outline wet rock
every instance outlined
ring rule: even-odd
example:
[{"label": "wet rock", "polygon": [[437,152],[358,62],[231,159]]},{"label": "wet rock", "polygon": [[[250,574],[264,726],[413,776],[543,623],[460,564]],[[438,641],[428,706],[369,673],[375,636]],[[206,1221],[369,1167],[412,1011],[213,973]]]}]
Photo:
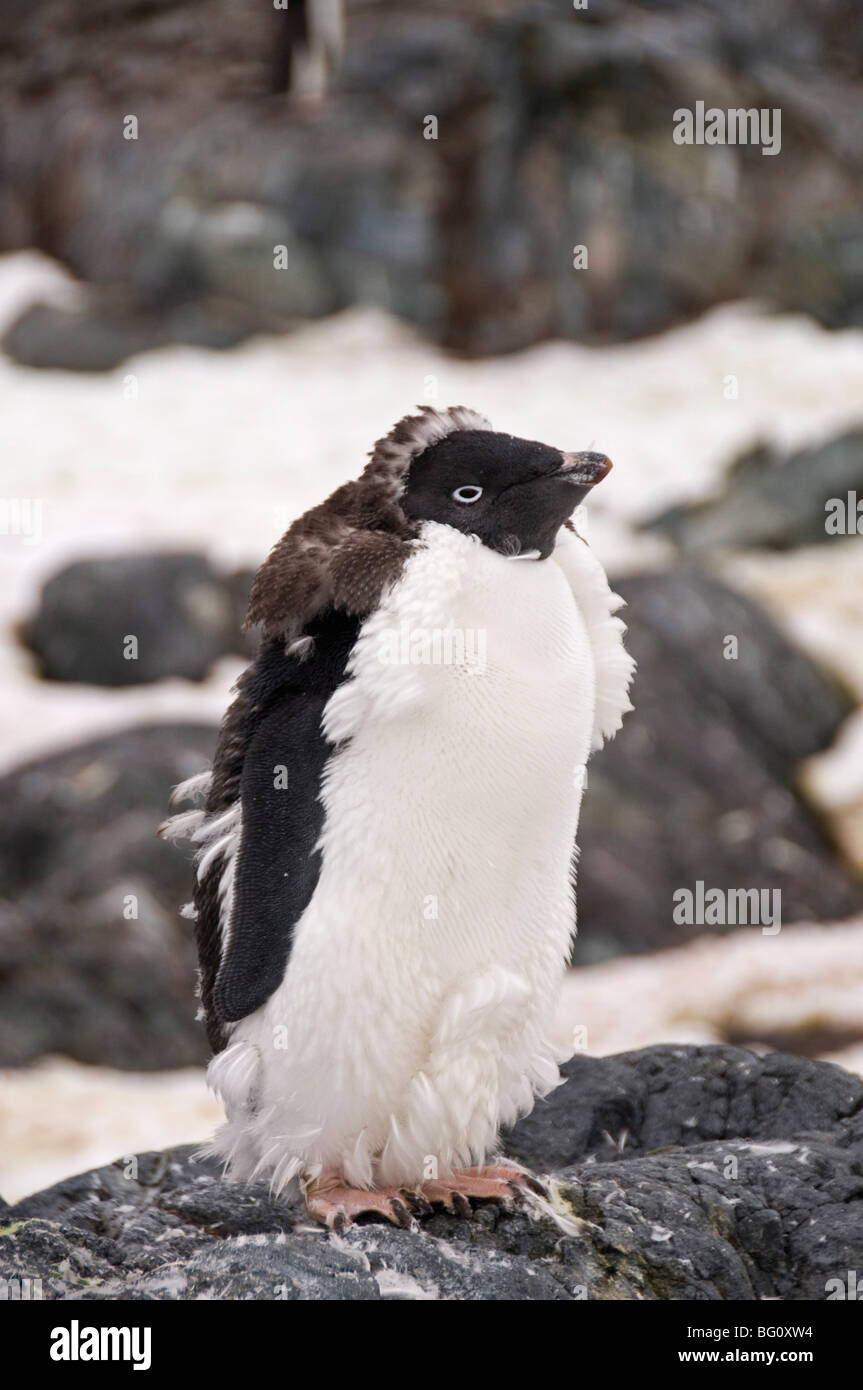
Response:
[{"label": "wet rock", "polygon": [[[829,541],[837,534],[857,534],[857,497],[863,504],[863,431],[854,430],[821,446],[800,451],[785,458],[766,446],[757,447],[740,458],[728,473],[723,493],[716,498],[672,508],[648,524],[646,528],[666,536],[687,552],[702,552],[715,547],[761,547],[782,550]],[[841,509],[830,505],[832,498],[841,503]],[[848,493],[854,496],[849,509]]]},{"label": "wet rock", "polygon": [[563,1086],[506,1137],[506,1149],[541,1173],[555,1172],[555,1211],[504,1211],[485,1203],[469,1221],[439,1211],[406,1230],[366,1221],[337,1238],[309,1224],[297,1202],[271,1198],[264,1184],[228,1184],[210,1160],[193,1161],[191,1147],[143,1155],[69,1179],[6,1210],[0,1237],[0,1276],[41,1279],[43,1298],[64,1300],[221,1298],[226,1299],[330,1300],[825,1299],[829,1282],[858,1267],[863,1247],[863,1084],[834,1066],[778,1056],[763,1058],[736,1048],[657,1048],[607,1059],[576,1059]]},{"label": "wet rock", "polygon": [[574,953],[576,964],[679,944],[705,932],[728,930],[731,923],[675,922],[676,891],[717,888],[764,890],[770,912],[777,892],[782,921],[837,919],[861,909],[863,884],[839,859],[823,827],[796,787],[799,762],[831,742],[851,705],[832,680],[789,643],[758,606],[690,566],[665,573],[633,576],[615,584],[627,601],[628,645],[639,664],[632,692],[633,707],[616,739],[590,762],[579,834],[579,936]]},{"label": "wet rock", "polygon": [[51,577],[43,588],[37,613],[23,628],[20,636],[36,655],[42,675],[48,679],[114,686],[145,683],[169,677],[202,680],[220,656],[248,651],[242,635],[241,595],[246,579],[245,573],[230,578],[217,572],[201,554],[145,554],[77,561]]},{"label": "wet rock", "polygon": [[22,1065],[47,1053],[61,1053],[79,1060],[142,1071],[204,1062],[208,1051],[195,1014],[195,954],[190,923],[179,917],[179,906],[190,897],[191,870],[186,853],[155,838],[173,785],[203,768],[212,756],[216,731],[190,724],[131,729],[21,767],[0,782],[0,1065]]}]

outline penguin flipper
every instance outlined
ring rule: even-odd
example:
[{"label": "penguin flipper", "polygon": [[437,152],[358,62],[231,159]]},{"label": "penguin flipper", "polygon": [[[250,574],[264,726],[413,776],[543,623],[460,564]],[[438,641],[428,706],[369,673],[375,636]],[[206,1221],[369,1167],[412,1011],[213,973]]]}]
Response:
[{"label": "penguin flipper", "polygon": [[[268,643],[242,682],[242,719],[234,718],[233,737],[224,740],[225,754],[234,760],[233,791],[236,799],[211,822],[214,846],[222,845],[202,879],[198,923],[204,1005],[210,1032],[224,1045],[225,1027],[258,1010],[281,984],[289,958],[294,930],[314,894],[320,871],[320,853],[316,848],[323,825],[322,776],[333,748],[323,731],[323,714],[332,693],[342,680],[359,625],[357,619],[331,612],[310,624],[305,641],[292,653],[280,640]],[[206,936],[211,945],[215,927],[219,957],[207,980]],[[220,762],[217,751],[213,783],[219,782]]]},{"label": "penguin flipper", "polygon": [[315,847],[322,828],[323,810],[318,799],[323,772],[330,751],[320,733],[324,702],[291,691],[281,698],[276,708],[261,720],[249,742],[241,779],[241,836],[234,879],[233,906],[214,991],[214,1005],[224,1023],[236,1022],[260,1008],[281,983],[289,955],[294,927],[310,901],[319,877],[320,853]]}]

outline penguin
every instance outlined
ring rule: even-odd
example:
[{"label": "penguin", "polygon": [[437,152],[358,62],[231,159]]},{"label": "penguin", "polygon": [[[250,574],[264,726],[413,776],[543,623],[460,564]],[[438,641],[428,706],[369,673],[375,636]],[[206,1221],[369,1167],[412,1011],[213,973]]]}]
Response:
[{"label": "penguin", "polygon": [[189,837],[197,850],[193,915],[199,955],[201,1015],[214,1053],[207,1079],[223,1100],[227,1120],[211,1142],[232,1180],[268,1179],[274,1194],[301,1189],[309,1216],[336,1231],[362,1216],[404,1224],[438,1204],[466,1215],[472,1200],[525,1198],[533,1177],[498,1155],[499,1134],[559,1082],[560,1055],[547,1036],[575,934],[574,868],[586,760],[621,727],[633,671],[615,596],[600,564],[569,518],[612,464],[599,452],[570,452],[495,431],[485,417],[461,405],[441,410],[424,405],[376,442],[364,471],[294,522],[263,563],[252,585],[247,624],[260,630],[260,653],[242,675],[220,731],[213,767],[177,788],[173,799],[199,803],[166,823],[170,837]]}]

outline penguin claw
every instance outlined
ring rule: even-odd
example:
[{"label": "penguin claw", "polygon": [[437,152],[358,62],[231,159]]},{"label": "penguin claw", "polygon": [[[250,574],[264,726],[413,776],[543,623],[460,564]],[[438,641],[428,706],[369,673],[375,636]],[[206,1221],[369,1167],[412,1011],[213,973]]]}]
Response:
[{"label": "penguin claw", "polygon": [[416,1216],[421,1217],[425,1217],[433,1214],[433,1207],[431,1203],[420,1191],[413,1191],[409,1195],[411,1209]]},{"label": "penguin claw", "polygon": [[400,1198],[395,1197],[391,1200],[390,1207],[395,1219],[396,1223],[403,1228],[409,1228],[412,1222],[412,1216],[408,1208]]},{"label": "penguin claw", "polygon": [[409,1206],[412,1194],[399,1188],[375,1189],[358,1189],[332,1182],[313,1182],[307,1187],[305,1195],[306,1207],[309,1216],[337,1234],[343,1234],[359,1216],[374,1216],[404,1228],[410,1227],[413,1219]]},{"label": "penguin claw", "polygon": [[426,1198],[465,1219],[473,1215],[470,1199],[497,1201],[507,1207],[524,1204],[527,1191],[543,1196],[548,1195],[544,1186],[533,1175],[505,1165],[494,1165],[458,1170],[443,1178],[426,1181],[421,1188]]},{"label": "penguin claw", "polygon": [[457,1190],[452,1192],[452,1205],[457,1215],[463,1219],[472,1219],[473,1211],[470,1201],[462,1192]]}]

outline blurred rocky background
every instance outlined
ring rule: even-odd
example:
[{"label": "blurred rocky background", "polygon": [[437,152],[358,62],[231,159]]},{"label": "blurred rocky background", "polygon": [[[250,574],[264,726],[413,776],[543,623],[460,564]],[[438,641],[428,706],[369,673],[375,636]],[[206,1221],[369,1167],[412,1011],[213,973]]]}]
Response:
[{"label": "blurred rocky background", "polygon": [[[593,1],[578,9],[567,0],[488,0],[432,5],[423,0],[355,0],[340,23],[338,0],[295,0],[287,10],[250,0],[7,0],[1,57],[0,249],[36,247],[67,265],[88,287],[79,312],[31,305],[9,331],[6,348],[21,363],[82,369],[108,368],[136,351],[174,341],[226,348],[249,335],[369,302],[397,314],[446,347],[475,356],[512,350],[551,336],[596,343],[658,332],[728,298],[763,295],[780,309],[804,310],[832,328],[863,324],[860,185],[863,145],[859,24],[854,0],[764,0],[738,7],[716,0]],[[781,150],[766,157],[758,146],[676,146],[670,139],[672,113],[701,99],[708,107],[781,109]],[[291,50],[301,46],[304,21],[329,71],[326,100],[305,99]],[[272,275],[272,245],[286,245],[294,273]],[[575,244],[589,248],[590,275],[572,274]],[[122,138],[129,115],[137,121],[137,138]]]},{"label": "blurred rocky background", "polygon": [[[617,740],[590,764],[580,837],[579,938],[557,1025],[562,1043],[595,1054],[671,1042],[722,1042],[831,1058],[863,1073],[863,569],[855,500],[863,497],[863,230],[860,30],[850,1],[761,0],[756,4],[493,3],[294,3],[284,12],[261,0],[9,0],[0,37],[0,659],[0,1193],[11,1199],[92,1163],[203,1137],[219,1118],[204,1089],[190,926],[178,913],[191,888],[185,855],[154,837],[174,784],[206,765],[231,685],[253,649],[240,628],[252,572],[291,518],[359,470],[370,443],[417,402],[467,402],[513,433],[609,452],[616,464],[582,524],[623,595],[638,672],[632,713]],[[781,151],[674,143],[673,111],[696,104],[782,109]],[[674,893],[696,886],[781,893],[781,929],[674,921]]]}]

